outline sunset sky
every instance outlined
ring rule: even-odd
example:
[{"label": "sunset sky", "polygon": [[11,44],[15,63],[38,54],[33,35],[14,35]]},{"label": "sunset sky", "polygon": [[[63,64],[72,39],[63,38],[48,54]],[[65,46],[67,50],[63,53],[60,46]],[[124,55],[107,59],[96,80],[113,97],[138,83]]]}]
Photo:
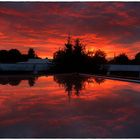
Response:
[{"label": "sunset sky", "polygon": [[8,49],[15,48],[20,50],[21,52],[26,53],[29,48],[34,48],[38,55],[43,58],[47,57],[51,58],[56,50],[63,47],[68,34],[70,33],[73,39],[80,38],[86,46],[87,49],[92,50],[100,49],[105,51],[109,58],[120,53],[126,53],[131,59],[133,55],[140,51],[140,3],[120,2],[112,2],[114,3],[106,2],[65,2],[67,3],[61,2],[35,2],[0,2],[0,49]]}]

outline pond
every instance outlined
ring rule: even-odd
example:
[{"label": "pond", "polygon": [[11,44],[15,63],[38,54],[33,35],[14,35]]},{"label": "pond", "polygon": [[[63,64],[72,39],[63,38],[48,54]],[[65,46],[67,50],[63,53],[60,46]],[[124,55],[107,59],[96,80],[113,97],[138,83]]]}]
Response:
[{"label": "pond", "polygon": [[105,79],[101,77],[88,76],[77,74],[60,74],[56,75],[44,76],[20,75],[14,76],[10,75],[4,76],[0,76],[0,137],[3,138],[133,138],[140,137],[140,84],[136,83],[113,80]]}]

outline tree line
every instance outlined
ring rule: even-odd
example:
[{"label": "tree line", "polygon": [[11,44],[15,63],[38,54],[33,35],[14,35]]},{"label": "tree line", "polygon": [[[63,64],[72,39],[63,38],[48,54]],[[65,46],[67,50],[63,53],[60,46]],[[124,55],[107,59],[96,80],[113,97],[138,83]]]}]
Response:
[{"label": "tree line", "polygon": [[20,75],[22,76],[16,76],[12,77],[8,76],[0,77],[0,84],[3,85],[7,85],[8,84],[12,86],[18,86],[21,82],[23,80],[27,80],[28,81],[28,85],[31,87],[35,85],[35,83],[38,78],[39,77],[34,75],[33,77],[33,75],[31,76],[25,75],[27,76],[23,75],[24,76]]},{"label": "tree line", "polygon": [[117,56],[116,56],[112,59],[108,61],[108,63],[113,64],[140,64],[140,52],[139,52],[135,55],[134,59],[128,59],[130,58],[126,55],[128,54],[122,53]]},{"label": "tree line", "polygon": [[5,50],[0,50],[0,63],[15,63],[24,61],[28,61],[26,60],[33,58],[31,59],[37,58],[38,58],[38,57],[33,48],[29,48],[28,52],[26,53],[28,54],[22,54],[19,50],[15,49]]},{"label": "tree line", "polygon": [[[107,56],[105,52],[101,50],[97,50],[93,52],[89,51],[86,51],[85,47],[87,46],[83,44],[80,39],[75,39],[73,42],[72,40],[70,36],[69,36],[67,40],[67,41],[62,49],[58,49],[53,55],[53,66],[50,71],[53,72],[75,72],[100,73],[106,73],[106,70],[104,66],[106,66],[106,64],[140,64],[140,52],[139,52],[136,54],[134,59],[129,59],[129,58],[126,53],[122,53],[109,60],[108,61]],[[15,63],[19,62],[26,61],[29,59],[39,58],[33,48],[29,48],[27,54],[22,54],[19,50],[15,49],[5,50],[0,50],[0,63]]]},{"label": "tree line", "polygon": [[125,53],[122,53],[109,60],[105,57],[107,56],[105,52],[101,50],[97,50],[93,52],[89,51],[87,52],[85,49],[85,45],[79,40],[81,39],[75,39],[74,42],[72,42],[71,37],[68,37],[66,44],[65,43],[64,48],[57,50],[54,54],[53,61],[55,65],[54,68],[56,71],[63,72],[87,72],[102,73],[106,72],[104,65],[109,64],[140,64],[140,52],[136,54],[134,59],[131,60]]}]

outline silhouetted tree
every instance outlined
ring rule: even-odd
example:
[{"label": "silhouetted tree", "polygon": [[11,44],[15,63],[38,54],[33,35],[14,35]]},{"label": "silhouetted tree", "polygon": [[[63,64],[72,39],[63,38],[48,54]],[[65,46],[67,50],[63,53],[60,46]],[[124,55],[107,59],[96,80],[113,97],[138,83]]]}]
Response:
[{"label": "silhouetted tree", "polygon": [[54,54],[54,58],[55,70],[61,72],[93,72],[93,68],[94,66],[94,70],[99,71],[99,67],[103,64],[106,63],[106,54],[102,51],[100,50],[96,51],[94,56],[90,56],[88,52],[87,54],[85,50],[85,45],[79,40],[81,39],[75,39],[74,44],[72,44],[71,39],[69,36],[68,38],[64,48],[55,52]]},{"label": "silhouetted tree", "polygon": [[115,64],[129,64],[130,62],[129,58],[128,57],[125,53],[121,53],[123,54],[120,54],[112,59],[110,62],[110,63]]},{"label": "silhouetted tree", "polygon": [[140,64],[140,52],[138,52],[135,56],[134,63],[136,64]]},{"label": "silhouetted tree", "polygon": [[79,72],[84,72],[86,67],[86,58],[85,45],[81,43],[80,39],[76,39],[75,42],[73,52],[73,65],[74,71]]},{"label": "silhouetted tree", "polygon": [[94,55],[93,57],[93,61],[98,64],[105,64],[107,62],[106,57],[106,55],[104,51],[98,50],[97,50]]},{"label": "silhouetted tree", "polygon": [[80,41],[80,39],[76,39],[75,41],[74,48],[74,52],[76,56],[80,55],[79,56],[84,54],[85,52],[85,47]]},{"label": "silhouetted tree", "polygon": [[59,71],[59,72],[63,70],[64,69],[65,61],[65,54],[64,50],[59,50],[54,53],[54,55],[53,59],[54,57],[53,61],[55,64],[54,69],[55,67],[55,71]]},{"label": "silhouetted tree", "polygon": [[33,48],[29,48],[28,53],[28,58],[36,58],[36,56],[35,52]]},{"label": "silhouetted tree", "polygon": [[26,54],[22,54],[21,57],[21,61],[24,61],[22,62],[27,61],[28,61],[28,55]]},{"label": "silhouetted tree", "polygon": [[98,50],[97,51],[96,50],[94,54],[92,58],[91,56],[92,66],[91,66],[93,70],[93,72],[98,73],[105,70],[102,69],[104,68],[103,65],[107,63],[106,55],[104,51]]},{"label": "silhouetted tree", "polygon": [[36,57],[38,56],[36,55],[34,50],[33,49],[29,49],[28,54],[21,54],[21,52],[19,50],[15,49],[10,49],[9,51],[7,50],[0,50],[0,63],[15,63],[19,62],[26,61],[30,58],[38,58],[40,57]]},{"label": "silhouetted tree", "polygon": [[16,49],[12,49],[8,51],[8,61],[12,63],[20,62],[21,58],[21,54],[19,50]]},{"label": "silhouetted tree", "polygon": [[6,63],[8,60],[8,51],[6,50],[0,50],[0,63]]},{"label": "silhouetted tree", "polygon": [[71,42],[71,37],[69,36],[66,43],[65,44],[64,48],[60,50],[60,49],[54,53],[54,60],[53,60],[55,64],[55,70],[63,72],[65,72],[63,71],[67,72],[72,70],[73,54],[73,50],[72,48],[73,46]]},{"label": "silhouetted tree", "polygon": [[67,55],[72,54],[73,48],[72,50],[73,45],[72,44],[71,38],[72,37],[68,36],[67,43],[65,45],[65,50],[67,54]]}]

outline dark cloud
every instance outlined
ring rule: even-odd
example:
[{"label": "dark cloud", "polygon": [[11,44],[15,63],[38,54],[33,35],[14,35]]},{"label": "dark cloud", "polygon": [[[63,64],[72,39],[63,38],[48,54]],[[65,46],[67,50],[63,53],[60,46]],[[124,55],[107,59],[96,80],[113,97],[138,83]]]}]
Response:
[{"label": "dark cloud", "polygon": [[[70,32],[74,36],[96,35],[100,38],[105,38],[110,44],[105,45],[114,45],[124,47],[129,48],[133,51],[130,44],[134,45],[135,43],[140,42],[140,14],[139,10],[140,2],[124,2],[126,3],[120,2],[0,2],[0,21],[1,25],[0,29],[2,33],[0,34],[4,34],[16,41],[24,39],[30,40],[31,39],[35,39],[41,44],[47,45],[46,52],[50,48],[55,46],[49,46],[49,44],[45,41],[49,39],[54,40],[54,45],[55,43],[55,39],[60,40],[56,44],[62,44],[62,40],[64,40],[66,35]],[[3,36],[0,39],[3,42]],[[4,44],[0,44],[6,46],[6,44],[2,43]],[[28,45],[33,45],[32,43]],[[125,45],[129,44],[129,46]],[[22,46],[22,44],[19,45]]]}]

